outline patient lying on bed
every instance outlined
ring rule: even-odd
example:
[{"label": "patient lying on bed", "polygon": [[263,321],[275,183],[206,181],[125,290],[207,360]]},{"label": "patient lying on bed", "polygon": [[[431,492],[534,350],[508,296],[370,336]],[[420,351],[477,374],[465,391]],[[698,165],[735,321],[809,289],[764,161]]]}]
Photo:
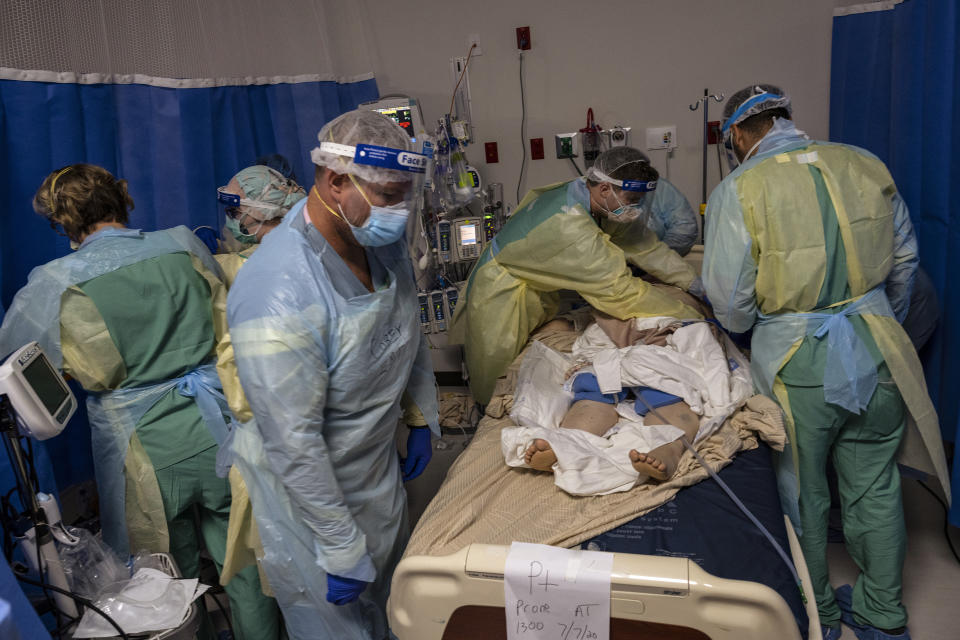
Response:
[{"label": "patient lying on bed", "polygon": [[[699,430],[699,418],[681,398],[649,388],[636,389],[657,413],[648,413],[646,407],[638,397],[634,409],[644,418],[647,425],[669,424],[680,428],[691,443]],[[598,401],[586,398],[575,400],[559,425],[562,429],[578,429],[602,437],[621,419],[615,408],[616,401],[627,395],[623,391],[618,398]],[[639,474],[655,480],[667,480],[673,475],[684,449],[682,441],[678,439],[670,443],[659,446],[648,452],[642,453],[633,448],[629,452],[629,458],[632,466]],[[525,452],[524,461],[536,470],[552,472],[557,456],[547,440],[537,437]],[[596,387],[596,378],[590,373],[578,375],[573,388],[578,395],[583,395],[584,387]],[[602,395],[597,387],[586,393]]]},{"label": "patient lying on bed", "polygon": [[[580,429],[601,438],[621,420],[615,405],[627,396],[626,389],[619,394],[601,394],[595,374],[581,372],[573,381],[574,400],[558,427],[565,429]],[[637,414],[644,418],[644,425],[669,424],[679,428],[690,442],[694,441],[700,425],[699,417],[680,397],[648,387],[637,387],[631,390],[636,398],[634,407]],[[660,481],[669,479],[674,473],[684,449],[682,441],[678,439],[647,452],[629,451],[630,464],[641,475]],[[623,321],[599,313],[596,318],[598,324],[617,347],[645,344],[666,345],[666,335],[672,334],[681,323],[659,329],[637,330],[632,321]],[[525,452],[524,461],[538,471],[552,472],[557,456],[547,440],[537,437]],[[552,329],[572,330],[572,325],[564,320],[554,320]]]},{"label": "patient lying on bed", "polygon": [[[637,482],[670,480],[685,450],[683,438],[692,443],[708,435],[752,393],[745,359],[727,357],[726,345],[714,326],[698,322],[696,326],[669,318],[651,318],[622,321],[595,313],[596,326],[587,329],[574,346],[572,361],[540,344],[534,352],[535,362],[525,376],[538,379],[536,384],[519,384],[515,404],[524,408],[511,414],[521,427],[502,431],[502,444],[507,464],[555,473],[557,486],[574,495],[594,495],[627,490]],[[544,329],[571,330],[565,320],[556,320]]]}]

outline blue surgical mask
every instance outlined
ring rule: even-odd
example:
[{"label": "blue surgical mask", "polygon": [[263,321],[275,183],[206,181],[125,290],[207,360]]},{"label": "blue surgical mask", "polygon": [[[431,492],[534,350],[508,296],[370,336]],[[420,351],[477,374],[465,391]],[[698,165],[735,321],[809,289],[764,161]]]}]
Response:
[{"label": "blue surgical mask", "polygon": [[384,246],[399,241],[403,236],[409,215],[409,211],[404,201],[388,207],[382,207],[371,204],[369,218],[360,226],[356,226],[349,222],[340,207],[341,218],[349,225],[354,236],[358,243],[365,246]]},{"label": "blue surgical mask", "polygon": [[230,233],[238,241],[245,244],[257,244],[257,238],[256,234],[245,233],[245,228],[242,228],[238,220],[234,218],[226,217],[225,226]]},{"label": "blue surgical mask", "polygon": [[607,218],[613,221],[622,223],[634,221],[643,215],[644,209],[640,203],[634,204],[624,204],[622,200],[613,192],[614,197],[619,205],[615,210],[611,211],[607,210],[601,205]]}]

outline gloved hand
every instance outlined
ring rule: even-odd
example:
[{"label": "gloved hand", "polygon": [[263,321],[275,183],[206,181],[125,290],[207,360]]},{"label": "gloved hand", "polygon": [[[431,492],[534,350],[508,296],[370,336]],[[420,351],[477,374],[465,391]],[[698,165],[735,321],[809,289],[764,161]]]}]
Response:
[{"label": "gloved hand", "polygon": [[331,574],[327,574],[327,581],[328,589],[326,597],[327,601],[339,606],[345,605],[354,602],[365,589],[368,583],[363,581],[351,578],[343,577]]},{"label": "gloved hand", "polygon": [[407,457],[401,458],[402,470],[402,478],[405,483],[419,476],[428,464],[432,456],[431,433],[429,427],[410,427],[406,445]]},{"label": "gloved hand", "polygon": [[691,283],[687,291],[692,295],[702,300],[706,298],[706,293],[701,277],[697,276]]}]

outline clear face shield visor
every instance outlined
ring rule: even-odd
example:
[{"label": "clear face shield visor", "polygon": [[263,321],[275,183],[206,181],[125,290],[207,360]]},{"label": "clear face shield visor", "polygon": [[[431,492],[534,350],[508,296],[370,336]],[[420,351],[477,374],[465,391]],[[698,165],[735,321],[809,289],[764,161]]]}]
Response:
[{"label": "clear face shield visor", "polygon": [[342,166],[328,165],[329,170],[347,174],[371,208],[371,216],[375,210],[378,214],[404,216],[408,231],[422,211],[424,182],[428,159],[425,155],[407,150],[364,144],[354,146],[322,141],[318,150],[324,153],[340,156],[345,160]]},{"label": "clear face shield visor", "polygon": [[650,210],[648,204],[657,185],[657,181],[620,180],[611,177],[592,166],[585,176],[588,180],[595,182],[604,182],[618,188],[625,193],[634,194],[635,202],[625,203],[616,195],[619,206],[612,211],[605,211],[606,216],[610,219],[617,222],[630,222],[648,216]]},{"label": "clear face shield visor", "polygon": [[217,199],[219,208],[225,219],[235,220],[242,226],[254,226],[276,216],[281,207],[277,205],[268,204],[249,199],[227,191],[225,187],[219,187],[217,191]]}]

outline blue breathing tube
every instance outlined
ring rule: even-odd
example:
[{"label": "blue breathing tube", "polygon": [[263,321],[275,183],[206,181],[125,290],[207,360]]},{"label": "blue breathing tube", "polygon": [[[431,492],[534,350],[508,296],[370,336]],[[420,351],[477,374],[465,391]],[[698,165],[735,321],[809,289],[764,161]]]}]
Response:
[{"label": "blue breathing tube", "polygon": [[[720,486],[736,505],[753,523],[770,542],[790,571],[798,588],[803,604],[807,605],[807,599],[800,579],[794,563],[790,557],[767,529],[752,513],[709,465],[704,461],[684,435],[680,438],[684,445],[693,455],[698,462]],[[637,398],[646,406],[648,410],[665,424],[674,426],[667,420],[638,393]]]}]

